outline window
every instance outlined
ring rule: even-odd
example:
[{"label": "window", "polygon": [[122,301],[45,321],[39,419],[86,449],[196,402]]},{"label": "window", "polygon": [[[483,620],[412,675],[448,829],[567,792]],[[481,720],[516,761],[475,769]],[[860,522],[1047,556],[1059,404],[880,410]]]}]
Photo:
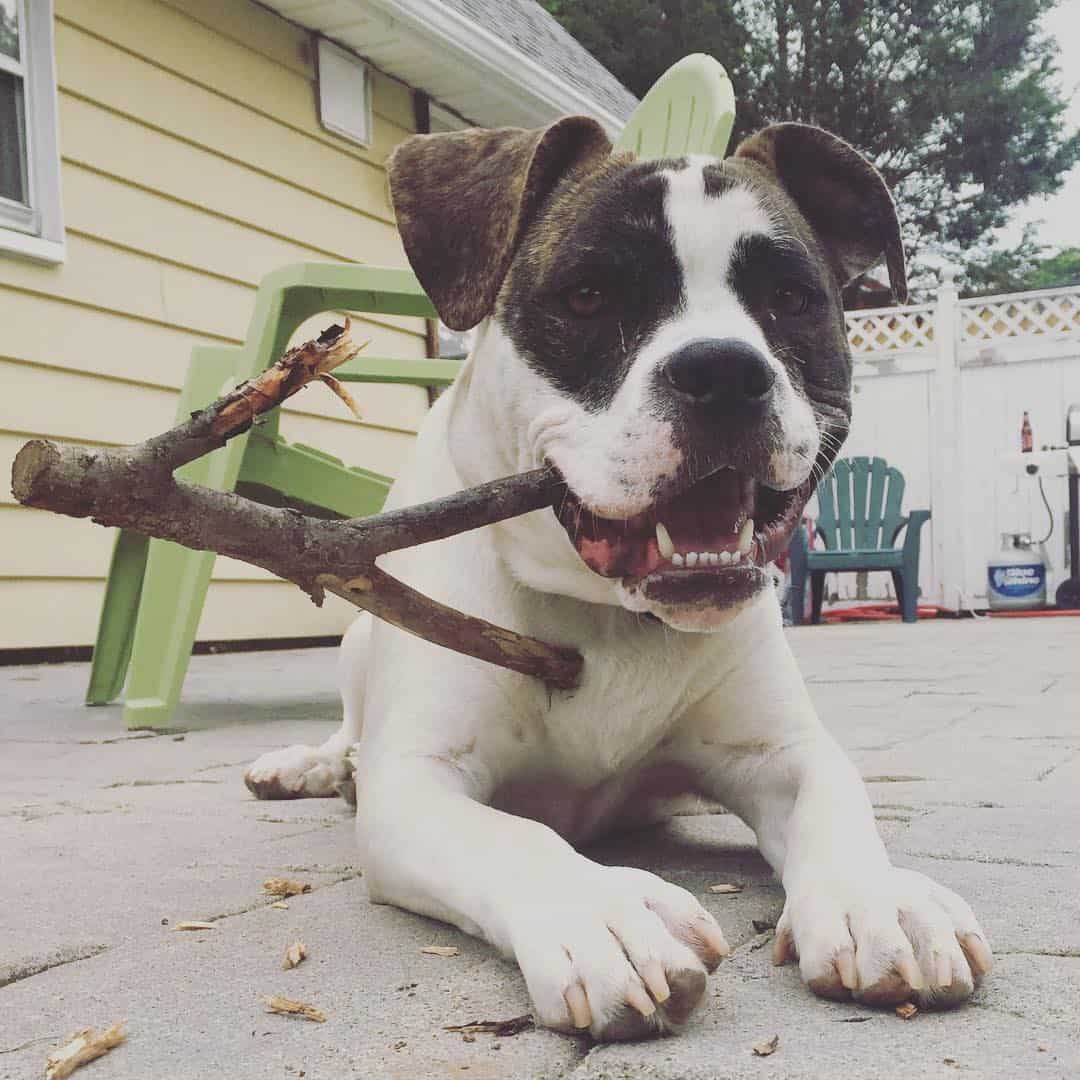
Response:
[{"label": "window", "polygon": [[64,253],[60,190],[52,27],[52,0],[0,0],[0,250],[53,262],[63,261]]}]

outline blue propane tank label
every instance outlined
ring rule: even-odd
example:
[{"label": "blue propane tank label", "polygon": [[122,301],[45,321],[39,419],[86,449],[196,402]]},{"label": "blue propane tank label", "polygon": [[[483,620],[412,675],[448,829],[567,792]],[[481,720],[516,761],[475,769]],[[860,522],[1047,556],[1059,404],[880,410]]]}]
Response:
[{"label": "blue propane tank label", "polygon": [[1004,597],[1015,598],[1027,597],[1039,592],[1044,587],[1045,577],[1045,566],[1040,563],[992,567],[988,570],[989,585],[993,591]]}]

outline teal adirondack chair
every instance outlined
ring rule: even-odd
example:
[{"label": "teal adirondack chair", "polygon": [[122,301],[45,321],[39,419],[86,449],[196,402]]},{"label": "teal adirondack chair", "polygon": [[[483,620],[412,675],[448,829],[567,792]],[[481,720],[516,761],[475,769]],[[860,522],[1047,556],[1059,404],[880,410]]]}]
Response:
[{"label": "teal adirondack chair", "polygon": [[[116,540],[100,619],[86,703],[108,704],[126,688],[124,723],[128,728],[167,727],[178,702],[216,556],[122,530]],[[256,376],[278,359],[294,332],[306,319],[323,312],[339,310],[434,319],[436,313],[411,271],[347,264],[296,264],[268,275],[260,284],[248,333],[242,347],[196,347],[176,414],[180,420],[217,398],[227,387]],[[346,517],[366,516],[380,511],[392,479],[361,468],[352,468],[312,447],[286,442],[279,434],[276,410],[261,426],[178,471],[179,477],[222,490],[236,490],[265,502],[286,503]],[[724,68],[711,57],[699,54],[684,58],[661,77],[635,110],[616,146],[649,158],[696,153],[723,156],[734,120],[734,95]],[[382,359],[362,355],[334,372],[344,382],[389,382],[431,387],[448,386],[460,368],[458,361]]]},{"label": "teal adirondack chair", "polygon": [[[904,516],[901,510],[905,485],[903,474],[880,457],[838,459],[818,489],[819,513],[815,527],[825,544],[825,550],[808,550],[804,530],[800,527],[791,548],[792,617],[797,624],[801,619],[806,577],[810,577],[812,598],[812,623],[820,624],[826,572],[890,571],[904,622],[916,622],[921,528],[931,517],[929,510],[915,510]],[[901,546],[896,546],[897,536],[906,529]]]}]

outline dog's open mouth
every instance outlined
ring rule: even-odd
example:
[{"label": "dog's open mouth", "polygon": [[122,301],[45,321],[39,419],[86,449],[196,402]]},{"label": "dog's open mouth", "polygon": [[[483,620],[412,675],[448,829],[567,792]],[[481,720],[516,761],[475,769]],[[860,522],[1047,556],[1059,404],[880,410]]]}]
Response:
[{"label": "dog's open mouth", "polygon": [[813,489],[810,481],[790,491],[778,491],[733,468],[722,468],[677,494],[628,519],[617,520],[596,515],[570,492],[555,511],[584,563],[601,576],[621,578],[627,587],[639,587],[651,600],[674,605],[735,602],[749,596],[763,585],[765,566],[784,551]]}]

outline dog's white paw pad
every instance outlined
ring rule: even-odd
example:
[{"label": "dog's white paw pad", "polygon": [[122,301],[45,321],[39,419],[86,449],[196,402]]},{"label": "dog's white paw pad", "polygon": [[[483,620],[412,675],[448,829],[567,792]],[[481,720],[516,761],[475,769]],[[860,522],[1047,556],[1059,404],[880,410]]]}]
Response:
[{"label": "dog's white paw pad", "polygon": [[349,779],[349,768],[344,758],[333,758],[320,752],[316,747],[296,745],[264,754],[251,765],[244,776],[246,786],[258,799],[273,800],[319,797],[336,797],[339,793],[339,786]]},{"label": "dog's white paw pad", "polygon": [[541,1022],[559,1030],[589,1030],[596,1040],[613,1041],[646,1038],[681,1029],[703,998],[706,984],[705,962],[712,966],[727,947],[717,926],[692,895],[645,872],[620,870],[605,870],[601,881],[589,880],[579,888],[565,887],[537,906],[519,913],[514,935],[514,952],[527,982]]},{"label": "dog's white paw pad", "polygon": [[855,999],[869,1006],[891,1006],[915,999],[924,1007],[948,1008],[966,1001],[992,965],[992,956],[984,935],[969,906],[955,894],[915,871],[891,868],[879,880],[841,885],[825,882],[820,888],[789,899],[777,928],[773,962],[780,964],[797,957],[804,981],[817,995],[834,999]]}]

